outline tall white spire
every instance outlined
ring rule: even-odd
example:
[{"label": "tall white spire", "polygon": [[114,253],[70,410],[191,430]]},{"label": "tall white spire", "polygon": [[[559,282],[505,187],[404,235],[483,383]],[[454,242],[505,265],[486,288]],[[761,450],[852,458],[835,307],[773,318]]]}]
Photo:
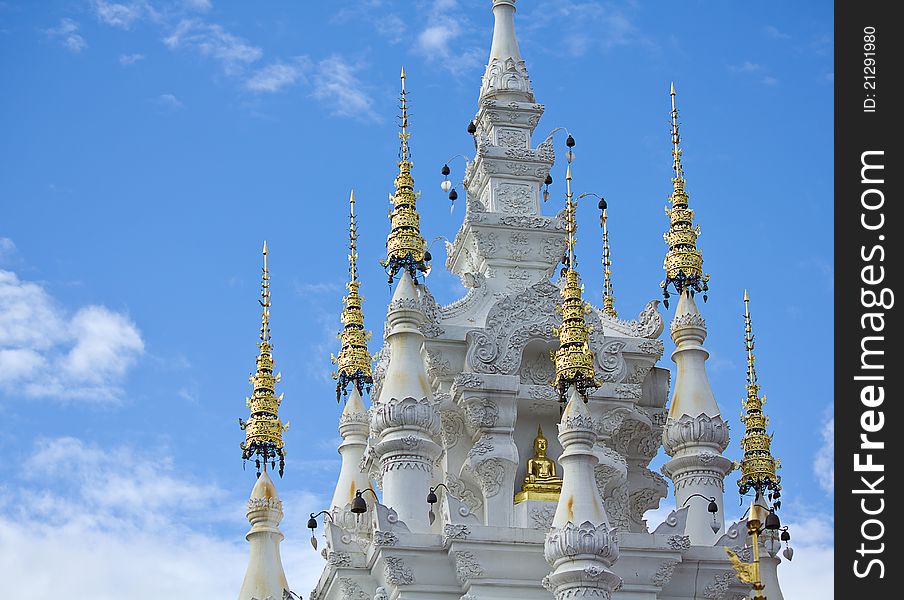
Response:
[{"label": "tall white spire", "polygon": [[[367,411],[361,395],[356,386],[353,386],[339,421],[339,432],[343,440],[338,449],[341,459],[341,468],[330,506],[341,509],[354,499],[356,491],[372,487],[368,476],[361,471],[360,465],[365,452],[369,430]],[[373,499],[368,496],[366,500]]]},{"label": "tall white spire", "polygon": [[515,32],[514,16],[515,10],[515,0],[493,0],[494,28],[492,44],[480,94],[481,100],[490,97],[508,100],[534,102],[534,96],[526,66],[521,56]]},{"label": "tall white spire", "polygon": [[[704,320],[689,289],[684,289],[681,293],[674,320],[671,325],[671,337],[677,347],[671,356],[678,369],[669,414],[663,433],[664,448],[671,458],[662,468],[663,473],[673,481],[677,507],[689,506],[686,532],[694,545],[712,545],[724,531],[724,478],[733,468],[733,463],[722,455],[729,442],[728,424],[723,421],[706,373],[705,364],[709,354],[702,345],[707,333]],[[708,499],[713,499],[718,507],[718,513],[710,513]]]},{"label": "tall white spire", "polygon": [[491,61],[495,58],[504,60],[510,58],[521,61],[521,56],[515,32],[514,22],[515,0],[493,0],[494,26],[493,39],[489,57]]},{"label": "tall white spire", "polygon": [[423,501],[433,480],[433,464],[441,452],[439,415],[434,405],[421,352],[424,336],[419,327],[426,319],[414,284],[408,270],[403,270],[387,313],[387,342],[390,348],[390,360],[386,370],[380,395],[374,406],[371,427],[376,442],[373,448],[379,463],[382,476],[383,504],[393,509],[412,532],[430,532],[428,518],[429,506]]},{"label": "tall white spire", "polygon": [[544,550],[546,560],[552,567],[552,571],[544,581],[548,588],[560,600],[578,597],[595,597],[608,598],[621,583],[621,578],[610,569],[619,556],[617,535],[610,527],[602,499],[596,482],[594,469],[599,461],[593,449],[597,439],[597,427],[581,394],[573,385],[559,425],[559,439],[563,449],[559,459],[563,469],[563,485],[550,531],[547,535]]},{"label": "tall white spire", "polygon": [[283,517],[282,504],[275,486],[264,465],[264,469],[253,488],[248,504],[247,517],[252,526],[246,537],[250,544],[250,558],[238,600],[282,599],[289,588],[281,561],[279,545],[284,537],[278,526]]}]

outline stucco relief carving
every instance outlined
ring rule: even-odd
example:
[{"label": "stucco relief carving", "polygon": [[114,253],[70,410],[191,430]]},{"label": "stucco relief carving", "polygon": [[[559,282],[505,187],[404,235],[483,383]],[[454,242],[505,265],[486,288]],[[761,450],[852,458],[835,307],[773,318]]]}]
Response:
[{"label": "stucco relief carving", "polygon": [[550,505],[546,506],[535,506],[530,509],[529,514],[530,523],[533,528],[543,530],[547,530],[552,526],[552,522],[555,514],[555,505]]},{"label": "stucco relief carving", "polygon": [[611,564],[617,560],[619,554],[618,543],[613,531],[605,524],[595,525],[588,521],[578,525],[569,521],[564,526],[550,531],[546,538],[544,546],[544,553],[547,560],[551,565],[564,558],[568,558],[583,554],[599,556]]},{"label": "stucco relief carving", "polygon": [[542,352],[530,359],[525,360],[520,370],[520,377],[522,382],[538,385],[544,385],[551,390],[550,382],[552,381],[555,373],[555,366],[549,355]]},{"label": "stucco relief carving", "polygon": [[471,330],[467,335],[468,348],[467,361],[473,371],[487,373],[514,374],[520,365],[522,351],[528,341],[538,338],[547,340],[552,338],[552,329],[555,324],[555,308],[559,294],[558,288],[545,280],[528,288],[520,294],[504,298],[497,303],[487,316],[486,326],[484,330]]},{"label": "stucco relief carving", "polygon": [[[596,350],[595,355],[597,365],[600,370],[599,376],[603,382],[618,382],[624,380],[626,374],[627,368],[622,351],[626,346],[625,342],[619,341],[611,341],[604,344]],[[591,331],[591,339],[598,337],[597,343],[602,342],[602,333],[595,337]]]},{"label": "stucco relief carving", "polygon": [[377,546],[395,546],[398,542],[398,537],[396,533],[389,531],[376,530],[373,534],[373,543]]},{"label": "stucco relief carving", "polygon": [[661,588],[667,586],[673,575],[678,561],[664,561],[650,579],[652,584]]},{"label": "stucco relief carving", "polygon": [[501,183],[496,186],[494,193],[494,197],[498,211],[509,214],[529,214],[532,210],[532,195],[531,186],[527,184]]},{"label": "stucco relief carving", "polygon": [[426,352],[426,368],[428,376],[434,379],[439,378],[445,378],[452,375],[451,361],[443,357],[442,353],[437,351],[428,349]]},{"label": "stucco relief carving", "polygon": [[459,510],[459,515],[463,517],[478,513],[482,508],[483,502],[479,494],[471,490],[463,480],[451,474],[447,474],[445,483],[448,489],[448,494],[461,502],[462,506]]},{"label": "stucco relief carving", "polygon": [[469,526],[461,524],[446,524],[443,529],[443,536],[442,538],[444,547],[448,546],[452,540],[461,539],[466,539],[471,533]]},{"label": "stucco relief carving", "polygon": [[676,550],[685,550],[689,549],[691,545],[690,541],[690,537],[686,535],[671,535],[667,540],[667,544],[671,549]]},{"label": "stucco relief carving", "polygon": [[709,584],[703,589],[703,597],[708,600],[723,600],[729,587],[737,581],[737,579],[733,571],[728,570],[717,573]]},{"label": "stucco relief carving", "polygon": [[371,423],[372,431],[376,435],[389,428],[406,427],[411,427],[419,429],[429,434],[435,439],[439,438],[440,431],[438,414],[432,402],[425,397],[418,399],[411,397],[400,399],[396,398],[382,399],[380,403],[374,406]]},{"label": "stucco relief carving", "polygon": [[464,422],[462,414],[455,409],[441,411],[441,434],[443,447],[449,449],[457,445],[464,431]]},{"label": "stucco relief carving", "polygon": [[380,398],[383,383],[388,366],[391,352],[391,347],[387,344],[385,344],[378,353],[376,359],[376,363],[373,372],[374,383],[371,398],[376,399]]},{"label": "stucco relief carving", "polygon": [[477,399],[470,399],[465,402],[464,410],[469,428],[473,431],[478,431],[495,427],[499,418],[499,409],[495,402],[487,398],[481,398]]},{"label": "stucco relief carving", "polygon": [[500,128],[496,130],[497,145],[501,146],[522,147],[527,147],[528,141],[527,132],[521,129],[507,128]]},{"label": "stucco relief carving", "polygon": [[505,467],[502,459],[493,457],[482,461],[476,464],[470,464],[469,469],[480,486],[486,498],[490,498],[499,493],[505,476]]},{"label": "stucco relief carving", "polygon": [[413,584],[415,580],[414,575],[412,570],[406,566],[403,559],[399,557],[389,556],[385,557],[384,575],[386,582],[397,586]]},{"label": "stucco relief carving", "polygon": [[420,291],[421,308],[426,318],[420,327],[423,334],[428,338],[433,338],[441,336],[444,332],[439,323],[439,308],[432,294],[426,286],[421,286]]},{"label": "stucco relief carving", "polygon": [[666,452],[673,455],[678,451],[690,445],[708,444],[723,450],[727,447],[729,440],[729,425],[718,415],[711,417],[705,414],[701,414],[695,417],[688,415],[683,415],[678,419],[668,418],[663,433],[663,442]]},{"label": "stucco relief carving", "polygon": [[343,600],[370,600],[370,596],[365,593],[352,579],[348,578],[339,578],[340,590]]},{"label": "stucco relief carving", "polygon": [[672,332],[682,328],[692,328],[705,329],[705,321],[700,314],[685,313],[674,318],[671,323],[670,328]]},{"label": "stucco relief carving", "polygon": [[506,248],[509,253],[509,258],[515,261],[521,261],[530,253],[529,243],[529,239],[527,235],[523,233],[515,232],[510,235]]},{"label": "stucco relief carving", "polygon": [[463,583],[468,580],[482,576],[485,571],[478,561],[475,555],[469,551],[457,551],[453,553],[456,566],[456,577]]}]

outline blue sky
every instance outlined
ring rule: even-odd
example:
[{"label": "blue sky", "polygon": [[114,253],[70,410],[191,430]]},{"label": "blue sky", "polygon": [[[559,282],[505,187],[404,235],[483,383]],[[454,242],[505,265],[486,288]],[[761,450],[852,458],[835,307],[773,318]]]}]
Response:
[{"label": "blue sky", "polygon": [[[134,599],[200,590],[235,594],[245,563],[243,504],[255,476],[241,467],[238,426],[256,351],[260,247],[266,237],[271,249],[273,335],[289,429],[287,472],[280,486],[286,505],[286,566],[291,586],[306,593],[321,565],[302,532],[305,514],[326,504],[337,472],[337,408],[330,374],[344,281],[348,191],[357,190],[365,316],[378,341],[389,292],[381,267],[397,149],[396,112],[399,68],[405,64],[412,105],[412,147],[425,237],[454,236],[464,212],[461,200],[451,216],[438,171],[449,156],[474,149],[464,129],[473,113],[493,26],[488,0],[227,3],[215,0],[70,0],[42,2],[0,1],[0,165],[0,401],[6,422],[0,432],[0,545],[13,542],[22,552],[0,559],[0,571],[29,573],[29,557],[56,557],[57,570],[39,577],[39,598],[50,597],[62,581],[80,597],[112,598],[111,581]],[[536,137],[565,125],[576,137],[575,190],[601,193],[608,199],[617,309],[629,318],[661,292],[665,200],[670,190],[669,81],[677,84],[688,189],[703,232],[700,242],[713,288],[706,306],[710,379],[733,433],[729,456],[739,459],[740,403],[744,393],[743,288],[750,288],[760,377],[783,466],[786,519],[798,525],[796,561],[785,570],[791,587],[830,570],[833,289],[832,210],[833,25],[831,3],[630,2],[519,0],[516,27],[538,100],[547,106]],[[601,283],[595,205],[579,210],[578,254],[589,298],[598,300]],[[441,302],[454,301],[463,288],[441,268],[445,253],[438,241],[429,286]],[[548,215],[560,210],[564,172],[557,164]],[[734,481],[728,481],[726,505],[736,498]]]}]

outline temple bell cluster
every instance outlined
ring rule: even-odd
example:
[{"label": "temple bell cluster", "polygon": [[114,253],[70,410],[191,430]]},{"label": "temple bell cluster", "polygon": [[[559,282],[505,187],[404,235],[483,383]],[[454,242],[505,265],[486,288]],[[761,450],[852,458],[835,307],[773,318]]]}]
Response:
[{"label": "temple bell cluster", "polygon": [[[321,522],[325,566],[309,600],[532,600],[586,597],[647,600],[783,598],[777,575],[780,551],[791,560],[790,533],[779,521],[781,488],[756,371],[749,297],[745,291],[743,335],[748,367],[743,412],[742,459],[737,463],[723,455],[730,435],[705,373],[707,327],[695,298],[709,289],[682,165],[676,92],[671,88],[672,191],[669,197],[663,306],[677,295],[670,327],[677,373],[669,402],[670,371],[656,365],[663,353],[664,320],[654,299],[632,321],[619,318],[615,305],[606,200],[593,194],[572,194],[575,137],[565,131],[565,206],[556,217],[541,215],[541,204],[549,200],[558,128],[536,147],[530,141],[545,108],[536,101],[515,34],[515,0],[492,0],[495,28],[476,113],[468,127],[477,151],[464,170],[465,216],[454,242],[447,242],[446,266],[469,290],[463,298],[444,306],[436,303],[425,280],[433,260],[422,233],[412,169],[406,77],[402,70],[400,150],[384,265],[394,292],[386,314],[385,342],[376,357],[369,354],[359,278],[354,194],[350,199],[349,272],[336,365],[337,398],[345,401],[339,421],[341,468],[331,504],[308,519],[316,552]],[[270,334],[268,249],[264,246],[259,353],[242,447],[244,459],[254,461],[258,475],[248,505],[250,559],[238,600],[283,600],[302,596],[289,585],[280,560],[282,505],[269,472],[283,473],[285,452]],[[586,301],[575,250],[577,202],[588,195],[599,201],[604,290],[600,308]],[[737,469],[739,494],[750,496],[749,508],[740,522],[724,524],[724,481]],[[652,529],[643,516],[668,495],[667,476],[673,483],[676,509]],[[670,457],[659,473],[648,468],[661,446]],[[458,197],[445,166],[442,186],[453,202]]]}]

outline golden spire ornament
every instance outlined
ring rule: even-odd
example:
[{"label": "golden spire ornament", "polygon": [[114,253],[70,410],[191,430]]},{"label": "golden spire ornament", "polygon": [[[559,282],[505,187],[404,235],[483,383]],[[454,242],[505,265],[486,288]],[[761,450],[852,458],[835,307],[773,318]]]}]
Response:
[{"label": "golden spire ornament", "polygon": [[401,71],[400,116],[400,131],[399,172],[395,179],[395,193],[389,198],[392,205],[390,213],[391,231],[387,239],[387,258],[380,263],[386,268],[390,285],[400,270],[405,269],[416,284],[419,272],[428,274],[431,257],[420,231],[420,217],[415,204],[420,193],[414,192],[414,181],[411,173],[413,165],[410,155],[409,145],[407,92],[405,86],[406,77],[404,66]]},{"label": "golden spire ornament", "polygon": [[745,314],[745,346],[747,354],[747,382],[746,386],[747,396],[743,403],[744,411],[742,418],[745,428],[745,433],[740,443],[745,455],[740,463],[741,476],[738,481],[739,491],[742,496],[752,488],[759,494],[769,493],[771,497],[780,497],[780,477],[775,473],[780,462],[771,455],[771,437],[766,430],[768,419],[763,410],[766,399],[758,394],[760,389],[757,379],[754,353],[755,339],[753,334],[749,309],[749,296],[746,290],[744,294]]},{"label": "golden spire ornament", "polygon": [[361,395],[371,390],[373,383],[371,360],[367,347],[367,342],[371,334],[365,330],[362,306],[363,300],[359,292],[360,283],[357,270],[357,253],[356,244],[358,237],[354,210],[355,206],[354,190],[349,198],[350,212],[349,239],[349,280],[346,286],[349,292],[343,299],[343,308],[341,319],[344,328],[340,334],[341,348],[338,356],[331,356],[331,361],[339,367],[332,378],[337,380],[336,393],[338,403],[341,395],[347,395],[349,383],[353,383]]},{"label": "golden spire ornament", "polygon": [[600,198],[599,207],[601,210],[600,222],[602,230],[603,250],[603,255],[602,259],[604,280],[603,293],[603,313],[614,318],[618,317],[614,304],[615,299],[611,277],[612,273],[611,268],[611,258],[607,222],[608,218],[607,211],[607,204],[604,198]]},{"label": "golden spire ornament", "polygon": [[285,452],[282,435],[288,428],[288,424],[283,424],[278,415],[278,410],[284,396],[275,396],[275,387],[281,376],[273,373],[274,360],[272,356],[271,336],[269,323],[270,311],[270,280],[267,260],[268,256],[268,248],[265,240],[263,247],[263,269],[261,291],[262,322],[260,332],[259,354],[256,363],[256,373],[249,377],[253,390],[252,396],[246,399],[246,404],[250,411],[250,419],[246,422],[239,418],[240,428],[245,431],[246,439],[241,445],[243,461],[254,457],[259,476],[262,466],[265,471],[268,463],[275,469],[278,456],[279,476],[283,476]]},{"label": "golden spire ornament", "polygon": [[670,90],[671,104],[671,131],[674,178],[673,179],[673,191],[670,196],[671,207],[666,208],[666,213],[670,219],[670,227],[664,238],[669,247],[664,263],[667,278],[661,283],[664,299],[664,306],[668,308],[669,293],[668,288],[671,284],[679,295],[686,289],[691,294],[702,291],[706,302],[707,296],[709,275],[703,272],[703,254],[696,248],[696,241],[700,233],[699,225],[695,227],[693,222],[694,211],[688,207],[688,195],[685,189],[685,179],[681,162],[680,136],[674,82]]},{"label": "golden spire ornament", "polygon": [[553,332],[559,337],[560,347],[552,355],[555,365],[555,377],[554,384],[557,390],[560,402],[565,403],[568,388],[574,386],[587,402],[586,392],[600,386],[595,377],[594,362],[594,355],[589,345],[590,328],[584,319],[588,309],[582,298],[583,288],[577,268],[575,251],[576,233],[576,213],[572,190],[571,158],[574,154],[570,149],[575,143],[570,135],[568,141],[569,150],[566,177],[566,216],[567,250],[563,262],[564,286],[562,290],[562,304],[556,309],[562,316],[562,325]]}]

